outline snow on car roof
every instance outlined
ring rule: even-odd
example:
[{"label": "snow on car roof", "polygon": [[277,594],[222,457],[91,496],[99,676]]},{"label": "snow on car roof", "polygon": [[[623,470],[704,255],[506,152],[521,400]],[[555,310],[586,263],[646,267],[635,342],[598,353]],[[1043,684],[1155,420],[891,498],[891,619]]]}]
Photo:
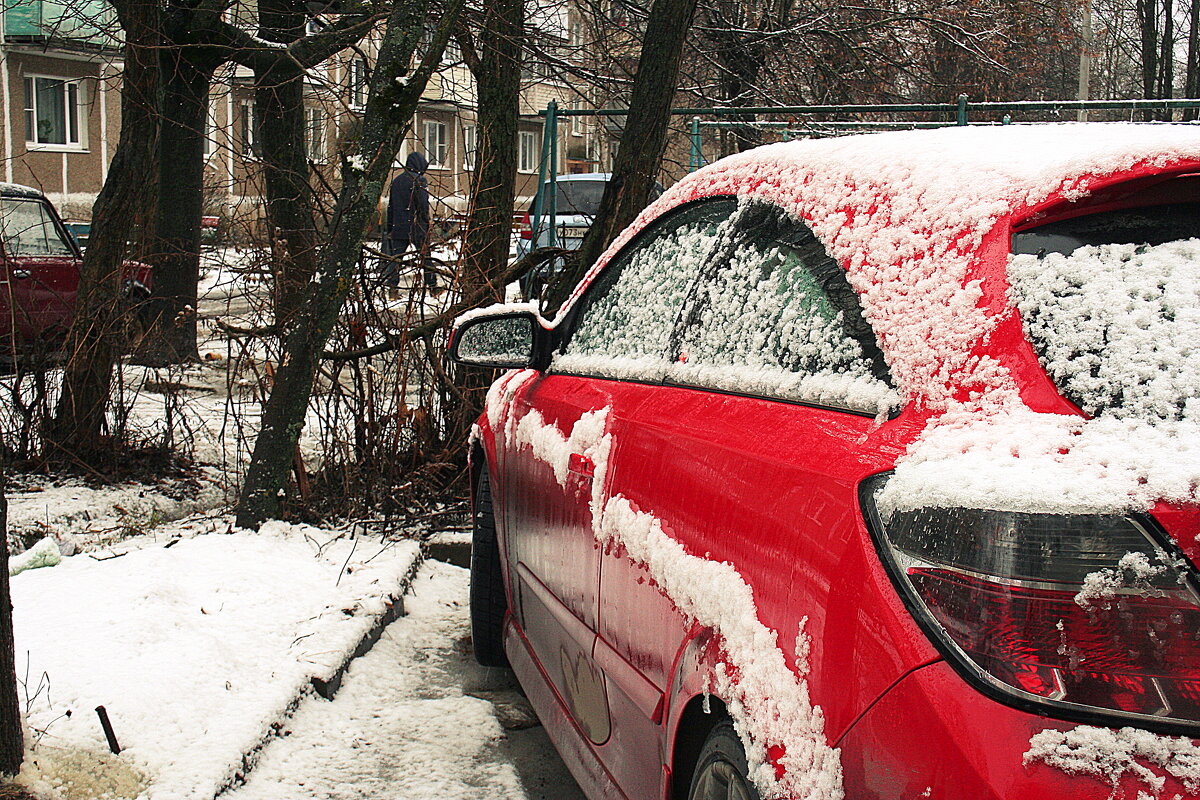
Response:
[{"label": "snow on car roof", "polygon": [[45,194],[36,188],[13,183],[8,183],[0,182],[0,196],[38,199],[42,199]]},{"label": "snow on car roof", "polygon": [[997,221],[1055,196],[1074,198],[1085,196],[1090,182],[1137,168],[1200,161],[1200,129],[1190,125],[1113,123],[1062,124],[951,128],[874,134],[773,144],[725,158],[683,179],[647,208],[598,261],[589,278],[650,220],[686,201],[725,193],[773,201],[806,220],[846,270],[880,341],[896,384],[908,399],[935,410],[945,409],[957,391],[967,385],[1012,395],[1012,380],[995,360],[974,357],[971,350],[993,330],[998,319],[981,306],[982,288],[970,272],[981,240]]}]

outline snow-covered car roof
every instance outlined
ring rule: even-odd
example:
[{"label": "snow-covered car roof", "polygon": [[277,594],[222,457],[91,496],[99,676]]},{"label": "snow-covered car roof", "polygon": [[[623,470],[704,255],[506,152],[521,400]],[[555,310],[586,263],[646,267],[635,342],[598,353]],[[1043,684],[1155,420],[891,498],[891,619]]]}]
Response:
[{"label": "snow-covered car roof", "polygon": [[6,183],[0,182],[0,196],[25,198],[34,199],[42,199],[46,196],[40,190],[33,187],[12,183]]},{"label": "snow-covered car roof", "polygon": [[648,222],[681,203],[707,196],[728,195],[772,201],[807,221],[830,252],[845,268],[886,355],[895,383],[908,398],[935,409],[944,408],[965,386],[977,391],[1013,388],[1001,365],[974,352],[1008,310],[1005,297],[987,297],[974,268],[984,238],[1002,219],[1025,213],[1047,200],[1078,199],[1113,177],[1131,177],[1174,167],[1200,166],[1200,128],[1190,125],[1114,123],[1059,124],[953,128],[875,134],[774,144],[731,156],[687,176],[646,209],[598,261],[588,279]]}]

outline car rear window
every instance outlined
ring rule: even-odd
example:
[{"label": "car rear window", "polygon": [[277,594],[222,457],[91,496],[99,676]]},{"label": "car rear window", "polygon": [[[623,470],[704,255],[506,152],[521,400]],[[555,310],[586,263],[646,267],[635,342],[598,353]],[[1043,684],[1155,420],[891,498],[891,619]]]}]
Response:
[{"label": "car rear window", "polygon": [[1064,396],[1093,416],[1104,414],[1151,419],[1178,419],[1200,413],[1200,203],[1181,203],[1084,215],[1014,234],[1009,269],[1013,298],[1039,359]]},{"label": "car rear window", "polygon": [[72,256],[76,253],[55,222],[43,202],[31,199],[0,198],[0,232],[6,253],[11,256]]}]

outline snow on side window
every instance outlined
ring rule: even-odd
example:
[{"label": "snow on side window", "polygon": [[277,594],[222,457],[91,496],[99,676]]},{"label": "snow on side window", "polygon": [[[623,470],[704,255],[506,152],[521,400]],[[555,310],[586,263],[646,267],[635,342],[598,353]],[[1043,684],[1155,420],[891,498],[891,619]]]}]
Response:
[{"label": "snow on side window", "polygon": [[600,274],[582,302],[579,321],[554,362],[555,369],[618,377],[653,379],[661,376],[665,368],[668,340],[690,284],[706,261],[719,230],[729,225],[736,208],[735,200],[724,198],[686,207],[679,213],[668,217]]},{"label": "snow on side window", "polygon": [[672,348],[675,361],[669,376],[677,381],[874,412],[894,404],[898,399],[888,384],[887,371],[876,341],[842,269],[803,223],[775,206],[757,201],[742,201],[735,225],[723,229],[696,290],[685,305],[682,327]]},{"label": "snow on side window", "polygon": [[1090,414],[1153,421],[1200,417],[1200,240],[1193,238],[1156,244],[1134,242],[1082,246],[1070,253],[1023,254],[1011,256],[1009,268],[1014,300],[1041,361],[1064,395]]}]

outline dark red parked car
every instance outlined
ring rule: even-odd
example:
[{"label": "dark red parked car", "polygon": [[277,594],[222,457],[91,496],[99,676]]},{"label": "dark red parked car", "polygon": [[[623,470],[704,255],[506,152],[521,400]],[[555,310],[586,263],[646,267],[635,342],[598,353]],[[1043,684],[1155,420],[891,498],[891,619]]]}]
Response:
[{"label": "dark red parked car", "polygon": [[[52,349],[64,339],[72,321],[82,253],[53,206],[40,190],[15,184],[0,184],[0,347],[5,361],[14,354],[37,348]],[[150,267],[130,261],[125,265],[124,286],[127,297],[136,301],[149,295]]]},{"label": "dark red parked car", "polygon": [[773,145],[725,159],[686,178],[653,204],[596,265],[555,320],[545,322],[531,307],[494,307],[459,318],[450,351],[460,362],[511,369],[494,384],[471,444],[476,486],[471,600],[474,643],[481,663],[511,666],[582,788],[591,798],[740,798],[1008,800],[1200,798],[1200,575],[1200,131],[1190,126],[1091,124],[911,132]]}]

